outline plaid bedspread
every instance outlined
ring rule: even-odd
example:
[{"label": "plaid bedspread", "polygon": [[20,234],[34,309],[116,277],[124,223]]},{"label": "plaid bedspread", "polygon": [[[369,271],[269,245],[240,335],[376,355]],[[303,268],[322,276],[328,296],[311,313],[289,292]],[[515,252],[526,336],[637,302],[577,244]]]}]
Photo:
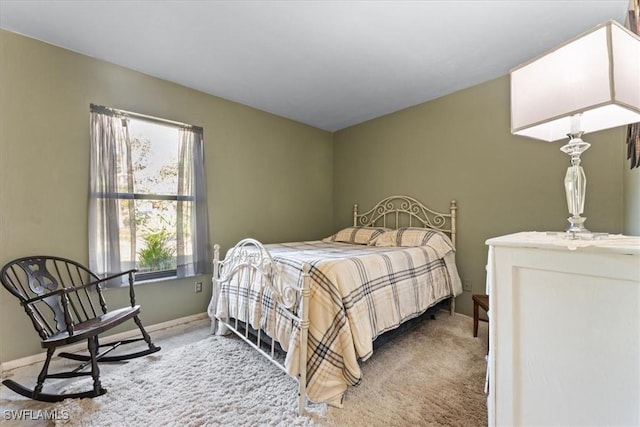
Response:
[{"label": "plaid bedspread", "polygon": [[[455,266],[453,249],[445,254],[441,249],[428,246],[412,247],[381,247],[317,241],[265,245],[281,268],[284,279],[301,285],[303,263],[310,264],[311,292],[309,311],[310,323],[307,356],[307,393],[310,400],[341,407],[344,393],[349,385],[357,385],[362,378],[358,361],[368,359],[373,354],[373,340],[382,333],[395,328],[403,322],[421,314],[439,301],[462,292],[462,286]],[[258,297],[260,284],[254,279],[241,278],[244,289],[229,283],[223,284],[217,303],[216,315],[221,318],[238,318],[251,323],[254,328],[260,327],[271,337],[275,338],[287,353],[285,366],[290,375],[297,375],[298,341],[299,330],[280,313],[267,292]]]}]

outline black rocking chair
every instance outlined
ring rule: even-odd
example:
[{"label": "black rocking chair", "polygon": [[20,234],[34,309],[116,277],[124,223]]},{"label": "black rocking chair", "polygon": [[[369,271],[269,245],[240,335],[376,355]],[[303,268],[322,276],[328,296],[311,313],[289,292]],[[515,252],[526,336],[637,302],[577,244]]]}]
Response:
[{"label": "black rocking chair", "polygon": [[[5,265],[0,272],[0,280],[5,288],[19,299],[41,339],[41,346],[47,349],[46,359],[37,380],[36,388],[32,390],[8,379],[1,382],[15,392],[31,399],[48,402],[55,402],[70,398],[92,398],[106,393],[100,382],[98,362],[118,362],[158,352],[161,348],[154,345],[138,317],[141,307],[135,303],[134,285],[134,269],[102,279],[77,262],[62,258],[49,256],[33,256],[14,260]],[[51,374],[47,371],[56,348],[87,339],[89,355],[82,355],[61,352],[57,356],[84,362],[72,371]],[[93,379],[93,389],[84,392],[61,394],[43,394],[44,381],[49,378],[70,378],[90,375]],[[109,311],[101,288],[106,281],[127,275],[129,284],[130,306]],[[99,344],[98,336],[132,318],[140,330],[142,337],[105,344]],[[113,356],[105,355],[121,345],[141,341],[145,341],[149,348],[136,352]],[[91,368],[90,372],[82,372],[87,366]]]}]

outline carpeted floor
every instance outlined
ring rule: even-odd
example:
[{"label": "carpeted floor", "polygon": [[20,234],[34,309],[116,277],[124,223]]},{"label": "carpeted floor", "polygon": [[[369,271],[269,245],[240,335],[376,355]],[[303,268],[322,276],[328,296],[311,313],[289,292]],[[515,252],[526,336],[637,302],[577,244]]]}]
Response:
[{"label": "carpeted floor", "polygon": [[395,338],[381,348],[363,365],[363,380],[360,386],[352,388],[347,392],[344,410],[330,410],[326,420],[328,425],[351,426],[359,425],[376,426],[487,426],[486,396],[483,391],[486,371],[485,357],[487,350],[485,323],[479,338],[473,338],[471,318],[460,315],[451,316],[441,311],[434,320],[419,323],[415,328]]},{"label": "carpeted floor", "polygon": [[486,323],[479,339],[472,336],[472,320],[468,317],[440,312],[435,320],[423,321],[378,348],[371,359],[363,363],[363,379],[360,386],[350,388],[345,398],[343,410],[322,405],[310,405],[308,413],[304,417],[296,414],[296,382],[236,338],[209,336],[196,342],[129,362],[102,376],[102,383],[110,392],[95,399],[69,400],[48,407],[60,416],[55,425],[75,426],[307,426],[486,426],[486,396],[483,392],[485,375]]}]

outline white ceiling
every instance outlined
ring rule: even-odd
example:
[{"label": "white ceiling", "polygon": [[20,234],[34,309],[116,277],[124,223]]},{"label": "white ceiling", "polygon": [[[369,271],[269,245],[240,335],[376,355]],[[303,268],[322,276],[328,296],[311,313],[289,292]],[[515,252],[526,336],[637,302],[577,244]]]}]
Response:
[{"label": "white ceiling", "polygon": [[595,0],[343,1],[95,1],[28,1],[0,0],[0,27],[59,46],[323,129],[333,131],[442,96],[506,74],[515,66],[609,19],[625,23],[628,0]]}]

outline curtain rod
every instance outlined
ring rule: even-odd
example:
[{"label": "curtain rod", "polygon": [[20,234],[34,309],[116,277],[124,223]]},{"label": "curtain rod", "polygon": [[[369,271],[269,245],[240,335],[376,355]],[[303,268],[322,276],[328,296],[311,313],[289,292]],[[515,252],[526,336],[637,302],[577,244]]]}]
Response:
[{"label": "curtain rod", "polygon": [[114,108],[94,104],[90,103],[91,112],[113,115],[128,118],[132,118],[137,119],[180,127],[203,133],[203,128],[198,126],[156,117]]}]

